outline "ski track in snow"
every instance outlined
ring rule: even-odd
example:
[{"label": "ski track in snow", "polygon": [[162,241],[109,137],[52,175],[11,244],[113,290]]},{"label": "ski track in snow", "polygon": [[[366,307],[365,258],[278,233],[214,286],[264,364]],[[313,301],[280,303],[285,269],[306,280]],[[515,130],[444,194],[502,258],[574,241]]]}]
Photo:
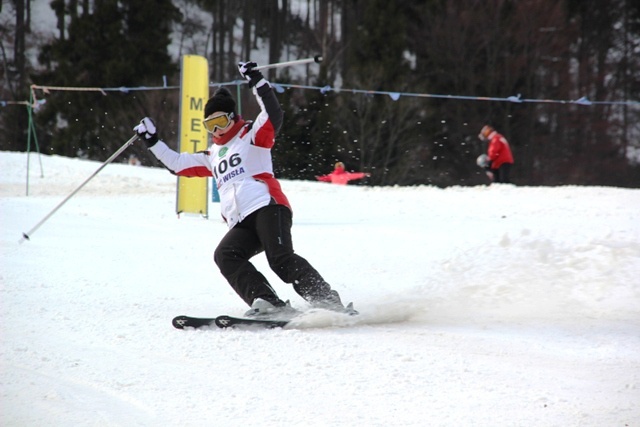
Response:
[{"label": "ski track in snow", "polygon": [[[209,425],[242,426],[253,423],[269,426],[461,426],[634,426],[640,416],[640,189],[571,186],[550,188],[513,186],[373,188],[284,180],[283,187],[294,207],[294,245],[361,314],[353,317],[318,311],[298,320],[294,328],[267,330],[175,330],[170,321],[176,315],[210,316],[220,314],[240,315],[247,309],[221,277],[212,259],[213,250],[226,231],[215,204],[210,205],[210,219],[175,214],[175,178],[163,170],[112,163],[22,244],[18,240],[101,165],[96,162],[30,154],[29,194],[26,198],[26,153],[0,152],[0,237],[2,241],[0,275],[2,425],[192,426]],[[253,259],[284,299],[303,310],[306,304],[270,271],[262,254]]]}]

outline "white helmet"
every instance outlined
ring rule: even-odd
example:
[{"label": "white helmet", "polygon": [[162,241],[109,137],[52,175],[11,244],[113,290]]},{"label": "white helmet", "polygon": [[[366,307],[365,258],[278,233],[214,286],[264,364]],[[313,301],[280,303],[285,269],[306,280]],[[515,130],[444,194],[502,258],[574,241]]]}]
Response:
[{"label": "white helmet", "polygon": [[487,154],[480,154],[482,155],[478,156],[476,162],[479,167],[483,168],[488,167],[490,162]]}]

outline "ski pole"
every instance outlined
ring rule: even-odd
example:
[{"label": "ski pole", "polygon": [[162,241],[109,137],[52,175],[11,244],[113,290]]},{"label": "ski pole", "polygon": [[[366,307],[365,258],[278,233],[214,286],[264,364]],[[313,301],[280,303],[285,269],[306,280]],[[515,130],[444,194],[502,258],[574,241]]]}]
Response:
[{"label": "ski pole", "polygon": [[39,222],[30,230],[26,233],[23,232],[22,237],[19,241],[20,245],[26,240],[30,240],[30,236],[60,208],[72,197],[79,191],[92,179],[105,167],[117,157],[129,146],[134,143],[138,136],[137,134],[131,138],[110,157],[88,178],[78,187],[61,202]]},{"label": "ski pole", "polygon": [[291,66],[305,64],[314,62],[319,64],[323,59],[321,55],[314,56],[316,57],[289,61],[276,63],[255,67],[254,70],[259,70]]}]

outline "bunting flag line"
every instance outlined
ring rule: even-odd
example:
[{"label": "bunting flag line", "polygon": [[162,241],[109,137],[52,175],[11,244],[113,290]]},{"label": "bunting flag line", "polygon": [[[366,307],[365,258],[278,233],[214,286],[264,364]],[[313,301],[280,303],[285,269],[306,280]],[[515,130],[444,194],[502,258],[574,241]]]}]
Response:
[{"label": "bunting flag line", "polygon": [[[623,101],[598,101],[590,100],[586,95],[574,100],[550,99],[522,98],[521,94],[513,95],[506,97],[497,97],[423,93],[405,92],[332,87],[328,85],[321,87],[317,86],[294,84],[289,84],[270,82],[280,94],[286,89],[318,90],[324,95],[330,92],[341,93],[348,93],[370,95],[380,95],[389,96],[393,101],[397,101],[402,97],[412,97],[446,99],[457,100],[523,103],[571,104],[584,106],[601,105],[623,105],[636,106],[640,105],[640,101],[627,100]],[[52,91],[92,91],[99,92],[106,96],[108,92],[119,92],[126,93],[138,91],[165,90],[179,90],[180,86],[167,86],[164,78],[164,85],[152,87],[141,86],[137,87],[115,87],[111,88],[89,87],[68,87],[37,85],[31,85],[31,89],[34,109],[43,103],[38,103],[35,91],[39,90],[48,95]],[[209,83],[209,87],[232,86],[239,86],[248,83],[242,79],[219,83]],[[15,104],[23,105],[27,101],[21,102],[0,100],[0,107]]]}]

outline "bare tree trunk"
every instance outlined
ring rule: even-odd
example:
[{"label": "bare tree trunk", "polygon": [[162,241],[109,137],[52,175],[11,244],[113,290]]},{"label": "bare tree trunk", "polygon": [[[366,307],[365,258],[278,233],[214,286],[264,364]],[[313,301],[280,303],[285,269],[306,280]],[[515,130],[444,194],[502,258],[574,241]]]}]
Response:
[{"label": "bare tree trunk", "polygon": [[[269,4],[270,8],[269,14],[271,23],[269,37],[269,63],[275,63],[279,61],[281,49],[282,41],[283,21],[279,9],[278,0],[270,0]],[[276,69],[269,69],[269,79],[275,78]]]},{"label": "bare tree trunk", "polygon": [[16,25],[15,30],[16,36],[14,46],[14,65],[15,65],[18,77],[18,89],[23,88],[26,80],[25,71],[25,40],[26,36],[25,13],[25,0],[15,0],[16,14]]},{"label": "bare tree trunk", "polygon": [[27,0],[26,3],[25,11],[26,15],[25,22],[25,29],[26,33],[31,33],[31,0]]},{"label": "bare tree trunk", "polygon": [[242,14],[243,18],[243,38],[241,47],[240,58],[243,61],[248,59],[250,55],[252,43],[252,23],[255,9],[249,5],[250,1],[246,0],[243,0],[243,10]]},{"label": "bare tree trunk", "polygon": [[319,0],[319,9],[318,24],[319,40],[321,49],[321,53],[325,58],[327,55],[328,21],[329,21],[328,10],[328,0]]},{"label": "bare tree trunk", "polygon": [[228,15],[225,24],[225,31],[227,35],[228,44],[225,56],[225,69],[227,73],[225,73],[224,78],[226,81],[229,75],[234,75],[236,69],[235,65],[237,62],[237,58],[235,57],[234,46],[235,39],[234,38],[235,15],[236,14],[232,13]]},{"label": "bare tree trunk", "polygon": [[59,35],[58,37],[60,41],[65,40],[65,4],[64,0],[55,0],[51,2],[51,8],[54,10],[57,20],[56,28],[58,29]]}]

